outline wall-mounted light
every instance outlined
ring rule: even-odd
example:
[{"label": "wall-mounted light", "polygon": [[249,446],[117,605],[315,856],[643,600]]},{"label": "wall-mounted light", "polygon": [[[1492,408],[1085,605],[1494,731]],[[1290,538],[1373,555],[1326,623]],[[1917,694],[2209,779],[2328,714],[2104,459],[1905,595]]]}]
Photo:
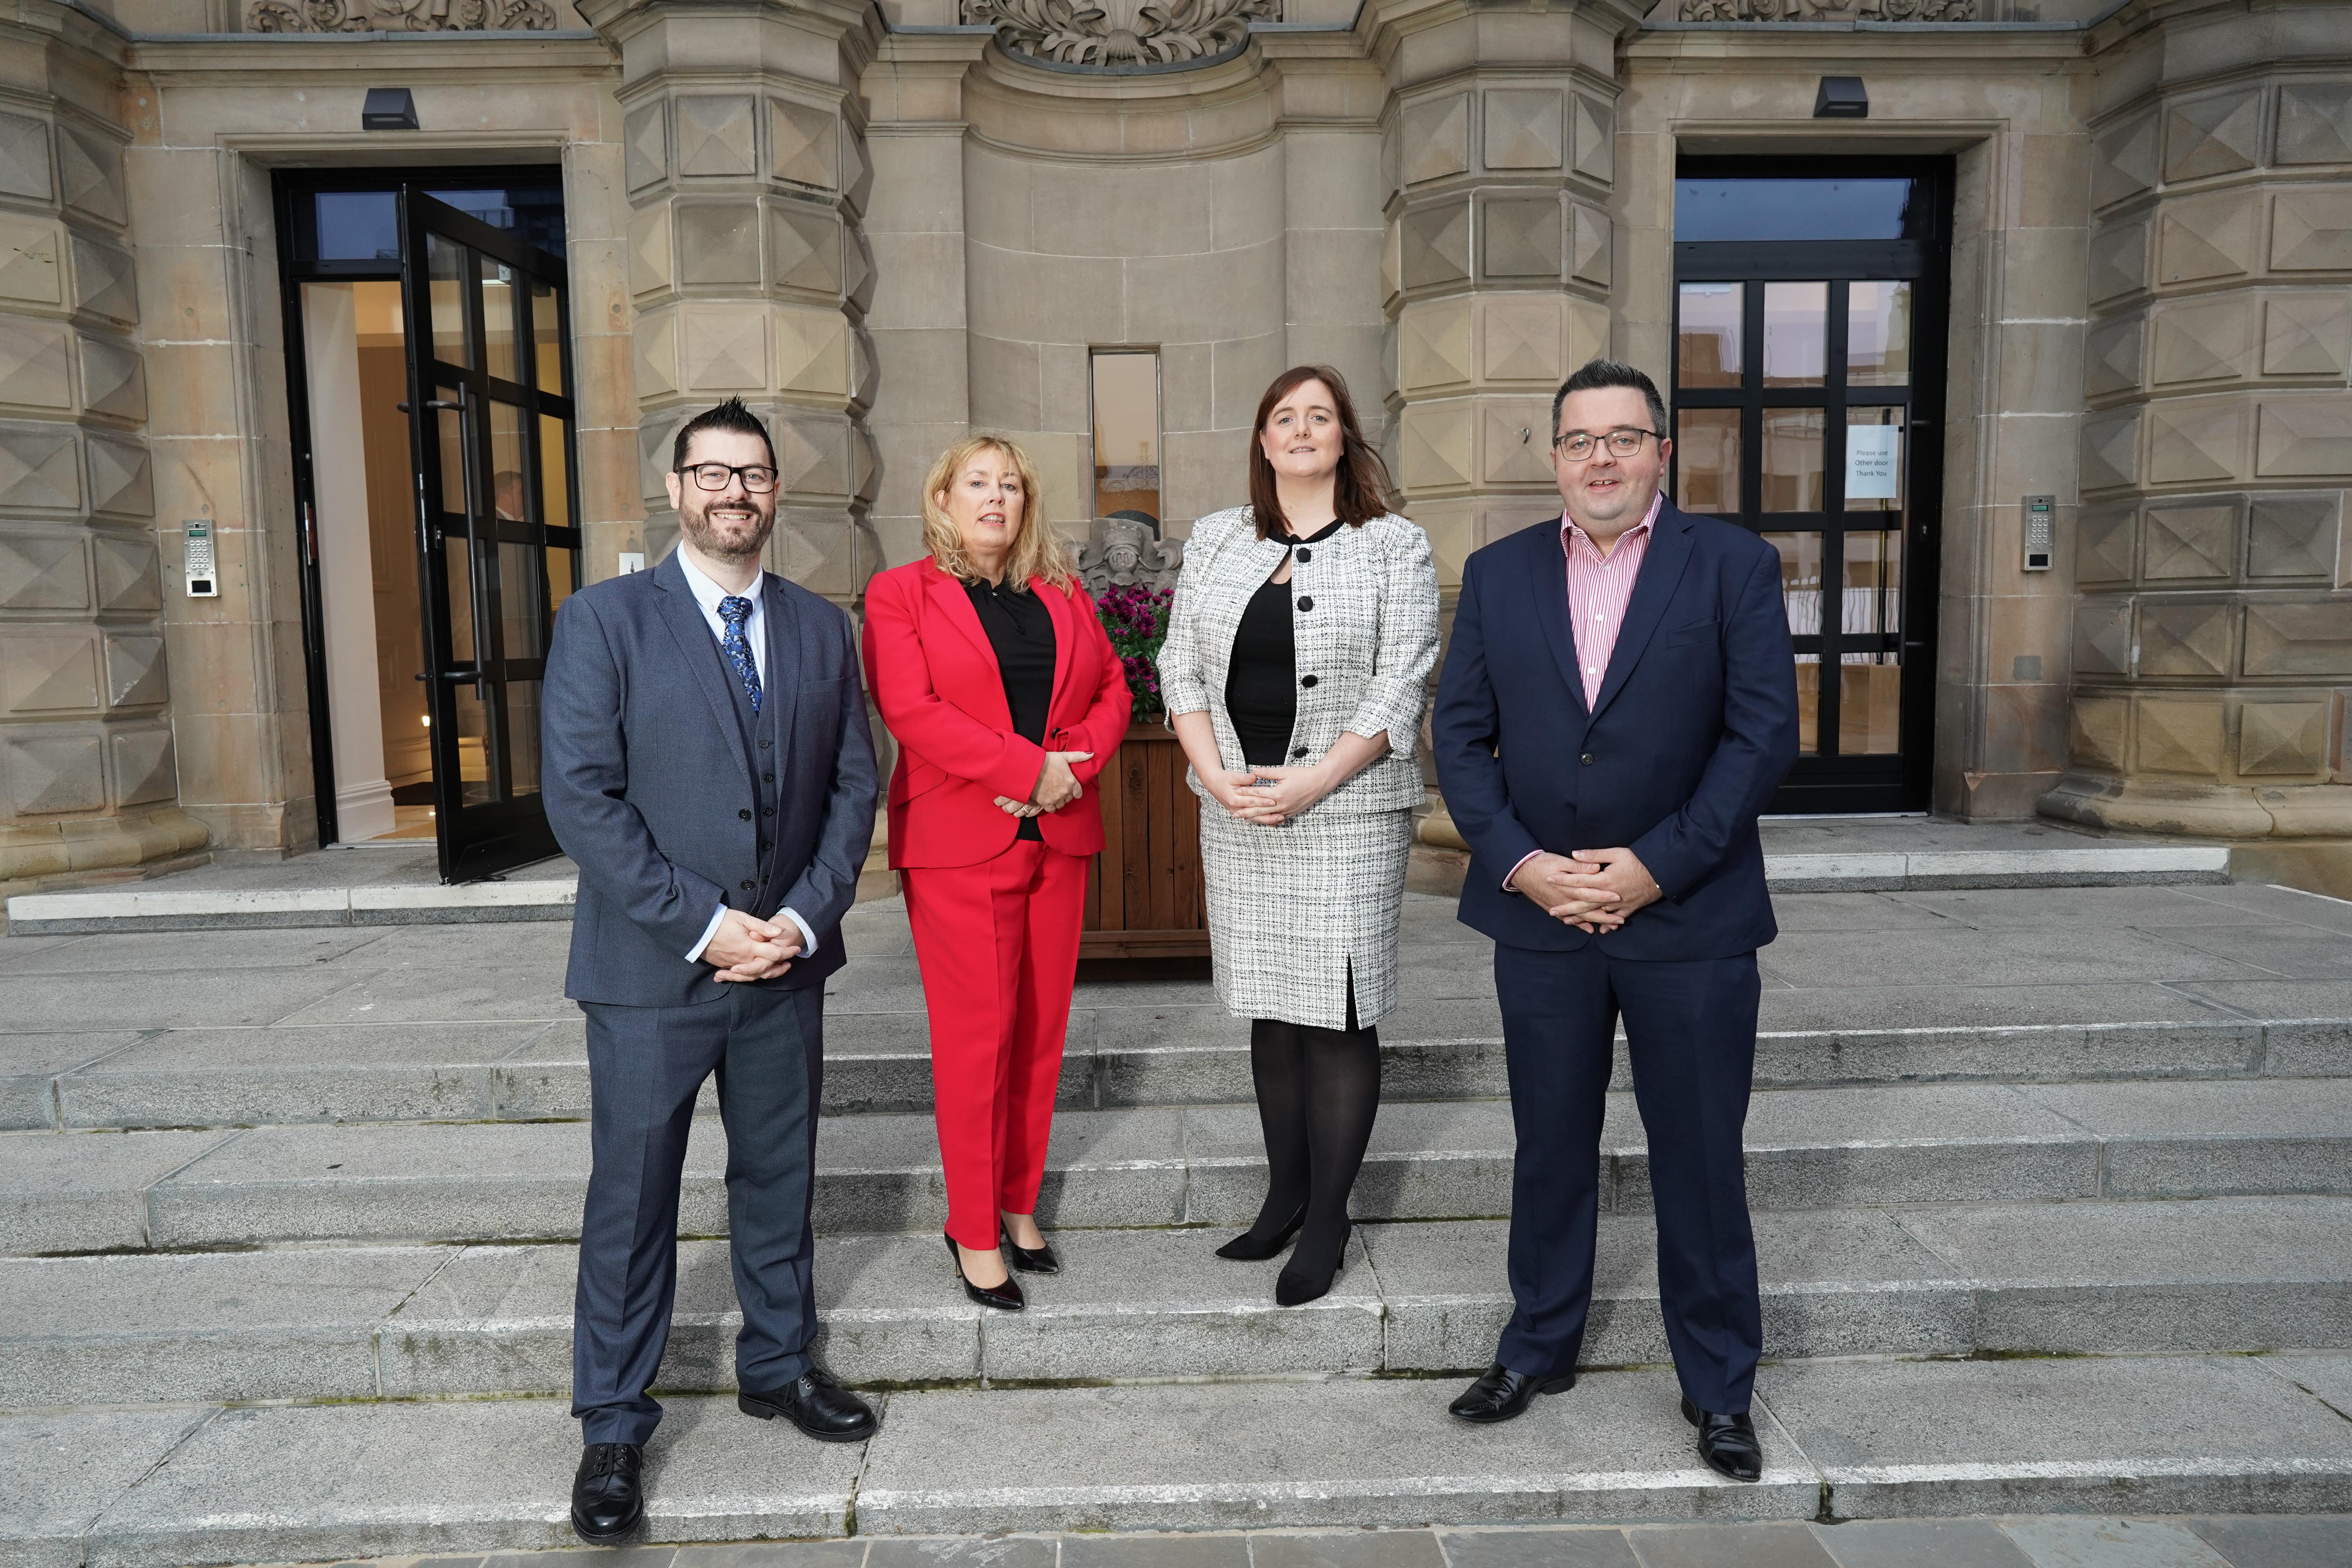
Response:
[{"label": "wall-mounted light", "polygon": [[419,127],[411,90],[400,88],[368,89],[362,106],[362,129],[370,131],[416,131]]},{"label": "wall-mounted light", "polygon": [[1868,100],[1862,78],[1849,76],[1825,76],[1820,79],[1813,118],[1867,118],[1869,114]]}]

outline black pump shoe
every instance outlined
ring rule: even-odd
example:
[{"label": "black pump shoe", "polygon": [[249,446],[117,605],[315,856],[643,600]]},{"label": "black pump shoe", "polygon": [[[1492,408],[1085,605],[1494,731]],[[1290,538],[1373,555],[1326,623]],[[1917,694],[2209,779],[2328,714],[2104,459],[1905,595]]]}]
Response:
[{"label": "black pump shoe", "polygon": [[1041,1238],[1041,1245],[1034,1248],[1023,1247],[1010,1240],[1009,1230],[1001,1229],[1000,1236],[1001,1246],[1013,1269],[1022,1272],[1053,1275],[1061,1272],[1060,1262],[1051,1245]]},{"label": "black pump shoe", "polygon": [[1711,1468],[1735,1481],[1753,1483],[1760,1479],[1763,1458],[1751,1418],[1747,1413],[1719,1414],[1699,1410],[1686,1395],[1680,1403],[1683,1417],[1698,1430],[1696,1444],[1698,1454]]},{"label": "black pump shoe", "polygon": [[1450,1415],[1472,1423],[1487,1424],[1507,1421],[1522,1414],[1536,1395],[1557,1394],[1572,1388],[1576,1380],[1573,1373],[1545,1378],[1517,1372],[1496,1362],[1448,1406]]},{"label": "black pump shoe", "polygon": [[1297,1253],[1277,1277],[1275,1296],[1277,1306],[1288,1308],[1307,1304],[1327,1294],[1344,1268],[1352,1231],[1352,1224],[1343,1235],[1332,1268],[1318,1278],[1311,1277],[1297,1268]]},{"label": "black pump shoe", "polygon": [[582,1539],[596,1545],[616,1541],[635,1529],[643,1518],[642,1445],[623,1443],[593,1443],[585,1445],[575,1479],[570,1516],[576,1532]]},{"label": "black pump shoe", "polygon": [[1289,1245],[1303,1225],[1307,1213],[1303,1203],[1297,1214],[1271,1238],[1260,1241],[1252,1240],[1253,1232],[1245,1232],[1215,1250],[1219,1258],[1239,1261],[1261,1261],[1275,1257]]},{"label": "black pump shoe", "polygon": [[959,1246],[951,1236],[943,1236],[959,1279],[969,1299],[980,1305],[1000,1310],[1019,1311],[1025,1308],[1025,1299],[1018,1282],[1009,1276],[1003,1283],[991,1288],[974,1284],[963,1272]]}]

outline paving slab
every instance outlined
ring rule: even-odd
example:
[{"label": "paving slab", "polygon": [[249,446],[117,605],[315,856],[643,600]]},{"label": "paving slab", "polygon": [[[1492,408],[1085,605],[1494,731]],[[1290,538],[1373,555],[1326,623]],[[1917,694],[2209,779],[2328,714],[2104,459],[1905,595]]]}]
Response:
[{"label": "paving slab", "polygon": [[1754,1081],[1759,1088],[1931,1081],[2063,1081],[2098,1079],[2243,1076],[2262,1071],[2265,1058],[2265,1026],[2250,1019],[2236,1022],[2175,1001],[2173,1006],[2192,1016],[2182,1020],[2120,1023],[1765,1031],[1759,1034]]},{"label": "paving slab", "polygon": [[2331,1355],[2280,1355],[2262,1358],[2260,1364],[2266,1370],[2305,1390],[2352,1422],[2352,1357]]},{"label": "paving slab", "polygon": [[275,1249],[252,1253],[0,1259],[0,1295],[10,1306],[0,1333],[0,1401],[16,1407],[291,1398],[369,1398],[378,1394],[374,1329],[457,1255],[453,1247]]},{"label": "paving slab", "polygon": [[1793,1521],[1744,1524],[1632,1527],[1625,1533],[1643,1568],[1837,1568],[1807,1523]]},{"label": "paving slab", "polygon": [[2352,935],[2352,901],[2282,886],[2251,882],[2238,882],[2224,886],[2195,889],[2196,896],[2215,903],[2261,915]]},{"label": "paving slab", "polygon": [[86,1027],[95,1021],[110,1029],[143,1029],[265,1025],[276,1022],[361,982],[361,974],[320,964],[298,967],[257,968],[216,972],[198,970],[0,976],[0,1033],[39,1033]]},{"label": "paving slab", "polygon": [[81,1568],[82,1536],[102,1511],[163,1461],[198,1425],[215,1413],[210,1406],[105,1411],[81,1410],[0,1415],[0,1448],[9,1458],[0,1468],[0,1556],[17,1568]]},{"label": "paving slab", "polygon": [[2128,1357],[1972,1361],[1814,1361],[1766,1365],[1759,1373],[1758,1394],[1830,1486],[1830,1508],[1838,1519],[2037,1512],[2109,1512],[2124,1503],[2135,1513],[2343,1510],[2352,1500],[2352,1424],[2263,1365],[2263,1357]]},{"label": "paving slab", "polygon": [[2352,979],[2352,939],[2333,931],[2301,925],[2275,923],[2260,925],[2175,930],[2165,933],[2174,939],[2275,976],[2304,980]]},{"label": "paving slab", "polygon": [[2234,1568],[2339,1568],[2352,1561],[2352,1518],[2282,1517],[2192,1519],[2185,1521],[2197,1534],[2221,1552]]},{"label": "paving slab", "polygon": [[[1508,1106],[1495,1100],[1450,1103],[1386,1103],[1376,1120],[1350,1207],[1361,1218],[1428,1218],[1503,1215],[1508,1213],[1511,1156],[1515,1140]],[[1184,1112],[1185,1150],[1190,1184],[1186,1216],[1194,1223],[1236,1227],[1252,1224],[1265,1196],[1266,1171],[1262,1128],[1254,1107],[1193,1108]]]},{"label": "paving slab", "polygon": [[1642,1568],[1622,1530],[1597,1527],[1566,1526],[1559,1527],[1496,1527],[1440,1530],[1437,1533],[1450,1568]]},{"label": "paving slab", "polygon": [[20,953],[14,939],[0,942],[0,975],[87,974],[298,967],[347,956],[376,941],[382,931],[321,928],[277,931],[201,931],[173,934],[102,933],[79,937]]},{"label": "paving slab", "polygon": [[0,1131],[54,1128],[58,1122],[54,1081],[58,1075],[99,1060],[138,1041],[142,1036],[132,1031],[97,1031],[29,1035],[0,1034]]},{"label": "paving slab", "polygon": [[1670,1373],[1594,1373],[1569,1394],[1544,1399],[1506,1429],[1469,1427],[1443,1414],[1458,1384],[1440,1380],[1349,1380],[898,1394],[872,1450],[858,1491],[859,1531],[885,1535],[998,1530],[1209,1529],[1220,1527],[1407,1524],[1575,1518],[1809,1517],[1820,1501],[1816,1479],[1767,1415],[1761,1421],[1769,1468],[1761,1484],[1739,1488],[1700,1467],[1679,1417]]},{"label": "paving slab", "polygon": [[2352,1192],[2352,1079],[2021,1086],[2016,1093],[2098,1136],[2104,1144],[2100,1190],[2106,1194],[2152,1197]]},{"label": "paving slab", "polygon": [[2230,1563],[2195,1533],[2173,1521],[2092,1516],[2013,1521],[2004,1526],[2006,1533],[2030,1556],[2037,1568],[2232,1568]]},{"label": "paving slab", "polygon": [[[232,1409],[215,1418],[152,1475],[112,1502],[85,1537],[89,1568],[168,1568],[191,1563],[329,1562],[345,1558],[574,1547],[567,1504],[581,1438],[562,1400],[515,1399]],[[648,1535],[667,1541],[842,1534],[864,1445],[816,1445],[737,1415],[731,1400],[675,1400],[647,1452]]]},{"label": "paving slab", "polygon": [[1817,1539],[1841,1568],[2034,1568],[2034,1564],[1995,1521],[1974,1520],[1903,1520],[1899,1521],[1850,1521],[1813,1527]]},{"label": "paving slab", "polygon": [[577,1005],[563,995],[561,963],[440,964],[418,963],[376,973],[322,964],[349,982],[311,1005],[290,1011],[271,1021],[311,1025],[525,1021],[551,1022],[578,1016]]},{"label": "paving slab", "polygon": [[2222,929],[2257,931],[2277,923],[2296,923],[2293,916],[2274,905],[2233,903],[2210,895],[2228,890],[2215,887],[2137,887],[1918,890],[1885,895],[1888,902],[1953,926],[1989,931],[2072,927],[2126,928],[2147,931]]},{"label": "paving slab", "polygon": [[2177,932],[2147,932],[2125,926],[2077,921],[2059,926],[2025,929],[1786,933],[1768,948],[1765,962],[1774,973],[1807,989],[1883,985],[1895,979],[1907,985],[1966,985],[1997,974],[2005,984],[2025,985],[2099,984],[2136,979],[2164,982],[2273,977],[2273,973],[2255,964],[2207,952],[2180,941]]},{"label": "paving slab", "polygon": [[[1775,948],[1766,948],[1759,963],[1768,982],[1759,1003],[1759,1027],[1767,1031],[1800,1030],[1863,1033],[1918,1028],[2210,1023],[2243,1019],[2247,1016],[2198,996],[2194,984],[2167,984],[2149,980],[2109,983],[2047,984],[2011,983],[1997,969],[1982,972],[1975,984],[1925,985],[1906,983],[1817,987],[1787,983],[1773,988]],[[1881,978],[1889,981],[1908,981],[1900,971]]]},{"label": "paving slab", "polygon": [[22,1132],[0,1135],[0,1254],[98,1251],[152,1245],[147,1194],[151,1185],[211,1151],[234,1142],[242,1134],[226,1131],[123,1132]]}]

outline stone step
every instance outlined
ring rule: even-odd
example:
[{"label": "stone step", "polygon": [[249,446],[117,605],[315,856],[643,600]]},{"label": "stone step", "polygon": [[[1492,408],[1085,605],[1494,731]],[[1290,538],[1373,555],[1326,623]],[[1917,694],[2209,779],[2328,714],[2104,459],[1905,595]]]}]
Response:
[{"label": "stone step", "polygon": [[[1862,1204],[2352,1193],[2352,1078],[2053,1084],[1946,1084],[1760,1091],[1746,1124],[1750,1203],[1758,1209],[1817,1209]],[[0,1255],[210,1247],[321,1240],[522,1241],[576,1238],[590,1148],[585,1122],[275,1126],[241,1130],[0,1134]],[[1245,1225],[1264,1196],[1264,1147],[1253,1106],[1067,1111],[1057,1116],[1039,1214],[1057,1228]],[[1391,1102],[1382,1108],[1353,1203],[1364,1220],[1494,1217],[1508,1213],[1513,1127],[1505,1101]],[[818,1229],[833,1234],[936,1230],[946,1213],[934,1124],[929,1116],[865,1115],[822,1121],[814,1202]],[[1648,1205],[1647,1152],[1632,1095],[1609,1094],[1601,1144],[1603,1207],[1638,1213]],[[724,1131],[714,1118],[697,1118],[685,1164],[681,1235],[724,1234]]]},{"label": "stone step", "polygon": [[[1757,1221],[1768,1358],[2352,1349],[2352,1198],[2269,1198],[1935,1206],[1761,1214]],[[929,1236],[824,1237],[815,1264],[825,1363],[845,1380],[867,1387],[1453,1372],[1485,1365],[1508,1317],[1503,1221],[1365,1226],[1332,1294],[1301,1310],[1276,1309],[1270,1298],[1279,1262],[1237,1265],[1213,1257],[1227,1229],[1062,1231],[1063,1274],[1024,1280],[1031,1306],[1020,1315],[979,1310],[956,1289],[942,1248]],[[12,1304],[0,1333],[0,1405],[16,1406],[564,1393],[570,1388],[575,1247],[411,1246],[0,1260],[0,1297]],[[1670,1363],[1656,1293],[1654,1237],[1647,1215],[1602,1215],[1586,1366]],[[677,1318],[657,1387],[704,1392],[733,1389],[732,1344],[740,1321],[724,1241],[682,1243]]]},{"label": "stone step", "polygon": [[[1762,1483],[1738,1487],[1697,1464],[1667,1371],[1595,1372],[1503,1429],[1470,1428],[1443,1414],[1455,1380],[1351,1379],[991,1391],[909,1391],[881,1396],[881,1431],[865,1445],[824,1446],[739,1415],[725,1398],[677,1398],[648,1451],[649,1537],[660,1541],[866,1535],[1689,1518],[1850,1519],[2112,1509],[2126,1493],[2135,1513],[2317,1511],[2352,1507],[2352,1357],[2313,1355],[1979,1361],[1830,1361],[1766,1367],[1754,1407],[1768,1465]],[[573,1545],[563,1514],[579,1439],[561,1399],[503,1399],[234,1407],[187,1405],[0,1415],[0,1552],[12,1560],[115,1568],[467,1553]]]}]

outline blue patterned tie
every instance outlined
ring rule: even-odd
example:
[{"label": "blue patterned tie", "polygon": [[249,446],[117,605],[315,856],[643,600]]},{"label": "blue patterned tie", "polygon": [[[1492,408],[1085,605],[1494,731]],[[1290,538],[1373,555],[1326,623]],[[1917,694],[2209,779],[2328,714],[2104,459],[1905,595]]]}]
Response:
[{"label": "blue patterned tie", "polygon": [[718,611],[727,628],[722,639],[722,651],[736,672],[755,716],[761,711],[761,688],[756,662],[744,631],[745,622],[754,607],[751,599],[730,595],[722,598]]}]

